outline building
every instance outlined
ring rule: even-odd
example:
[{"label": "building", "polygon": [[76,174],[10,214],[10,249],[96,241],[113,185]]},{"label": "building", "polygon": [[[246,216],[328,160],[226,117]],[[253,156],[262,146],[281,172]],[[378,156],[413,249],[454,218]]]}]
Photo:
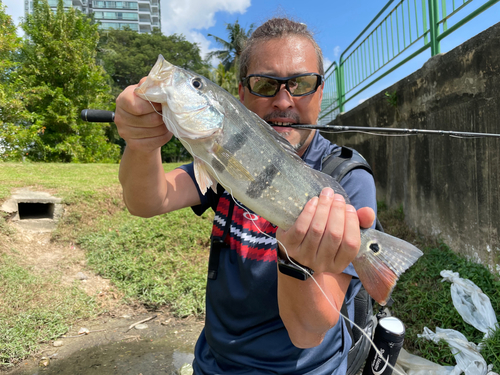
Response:
[{"label": "building", "polygon": [[[93,14],[96,21],[100,21],[100,29],[122,29],[127,26],[140,33],[151,33],[155,27],[161,30],[161,19],[160,0],[123,0],[119,1],[95,0],[63,0],[64,6],[76,8],[86,14]],[[31,13],[33,9],[33,0],[25,0],[25,14]],[[59,0],[48,0],[49,6],[55,9]]]}]

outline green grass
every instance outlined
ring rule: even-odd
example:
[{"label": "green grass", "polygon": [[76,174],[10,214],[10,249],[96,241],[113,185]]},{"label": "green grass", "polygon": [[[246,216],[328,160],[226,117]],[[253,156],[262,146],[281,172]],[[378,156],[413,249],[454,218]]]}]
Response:
[{"label": "green grass", "polygon": [[97,313],[98,307],[95,300],[87,295],[76,286],[67,287],[60,285],[56,274],[35,274],[28,269],[18,266],[14,258],[6,255],[0,255],[0,365],[8,366],[16,363],[20,360],[37,351],[41,342],[47,342],[67,332],[72,322],[93,316]]},{"label": "green grass", "polygon": [[195,217],[189,208],[167,214],[148,219],[136,218],[126,214],[104,220],[99,226],[105,226],[99,231],[87,234],[79,238],[79,244],[87,251],[89,264],[100,274],[112,280],[125,294],[127,298],[137,299],[148,307],[153,308],[164,305],[169,306],[176,316],[198,315],[204,314],[204,303],[207,263],[209,251],[209,239],[213,215],[204,215],[200,218]]},{"label": "green grass", "polygon": [[[409,231],[402,221],[404,217],[402,209],[392,210],[379,206],[381,220],[387,232],[417,243],[424,253],[417,263],[405,272],[401,277],[392,295],[394,302],[391,308],[391,312],[403,321],[406,327],[406,331],[404,347],[408,352],[421,356],[441,365],[456,365],[455,360],[446,342],[437,344],[418,337],[425,326],[435,332],[437,327],[457,330],[466,336],[468,340],[477,344],[482,341],[484,334],[465,322],[453,305],[450,289],[451,283],[442,281],[440,274],[441,270],[449,270],[459,273],[462,278],[471,280],[489,297],[499,320],[500,304],[500,281],[491,274],[488,269],[481,265],[469,261],[450,250],[445,244],[419,238]],[[488,364],[493,364],[496,372],[500,371],[500,330],[497,330],[495,335],[486,342],[482,353]]]}]

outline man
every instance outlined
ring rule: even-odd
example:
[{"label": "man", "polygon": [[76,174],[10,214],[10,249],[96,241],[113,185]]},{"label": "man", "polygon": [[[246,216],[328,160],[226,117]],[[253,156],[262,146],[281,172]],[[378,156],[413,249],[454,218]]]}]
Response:
[{"label": "man", "polygon": [[[161,111],[161,105],[145,102],[133,94],[134,86],[130,86],[118,97],[115,121],[121,136],[128,142],[119,168],[125,203],[132,214],[148,217],[190,206],[199,215],[211,206],[217,212],[212,236],[220,236],[222,244],[214,256],[213,248],[211,258],[216,258],[216,276],[210,277],[207,283],[206,325],[196,346],[193,366],[196,374],[345,374],[347,353],[351,343],[343,320],[339,318],[339,311],[345,300],[349,308],[360,283],[350,262],[357,254],[360,244],[360,227],[371,227],[376,206],[373,177],[365,170],[354,170],[341,181],[354,206],[347,205],[342,197],[328,188],[310,200],[292,228],[284,232],[259,217],[257,229],[245,216],[246,212],[236,205],[229,213],[227,207],[233,201],[227,192],[201,194],[196,184],[192,164],[165,174],[161,164],[160,147],[171,139],[172,135],[167,130],[157,112]],[[245,106],[267,121],[290,142],[300,156],[313,168],[320,169],[322,160],[337,147],[314,131],[289,128],[289,124],[313,124],[317,121],[321,104],[323,85],[321,78],[323,72],[321,51],[305,25],[281,17],[266,22],[254,32],[241,56],[239,95]],[[313,270],[320,289],[313,279],[300,280],[277,271],[277,255],[286,259],[285,249],[294,260]],[[278,251],[274,235],[281,245]]]}]

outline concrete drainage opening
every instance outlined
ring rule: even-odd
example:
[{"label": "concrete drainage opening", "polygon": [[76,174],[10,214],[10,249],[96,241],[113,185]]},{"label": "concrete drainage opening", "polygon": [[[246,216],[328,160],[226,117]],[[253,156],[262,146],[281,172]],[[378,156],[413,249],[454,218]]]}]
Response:
[{"label": "concrete drainage opening", "polygon": [[1,210],[8,213],[10,217],[10,222],[16,226],[23,229],[41,232],[51,231],[55,229],[63,211],[60,197],[56,198],[45,192],[41,192],[31,191],[27,189],[22,189],[14,192],[14,194],[2,205]]},{"label": "concrete drainage opening", "polygon": [[47,219],[54,220],[54,211],[55,205],[52,203],[44,203],[28,202],[30,203],[24,202],[26,203],[18,203],[19,220],[38,219]]}]

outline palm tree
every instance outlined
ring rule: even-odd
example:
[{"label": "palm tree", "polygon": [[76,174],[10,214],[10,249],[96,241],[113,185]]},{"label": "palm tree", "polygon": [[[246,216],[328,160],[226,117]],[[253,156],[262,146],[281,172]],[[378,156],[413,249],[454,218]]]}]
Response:
[{"label": "palm tree", "polygon": [[226,71],[229,71],[233,66],[237,67],[239,62],[239,58],[247,40],[253,31],[254,24],[251,24],[248,31],[247,31],[239,25],[238,20],[234,24],[226,23],[226,28],[228,31],[229,37],[229,41],[226,41],[209,33],[208,35],[214,38],[217,43],[224,48],[221,50],[215,51],[208,53],[208,59],[215,57],[220,59]]}]

